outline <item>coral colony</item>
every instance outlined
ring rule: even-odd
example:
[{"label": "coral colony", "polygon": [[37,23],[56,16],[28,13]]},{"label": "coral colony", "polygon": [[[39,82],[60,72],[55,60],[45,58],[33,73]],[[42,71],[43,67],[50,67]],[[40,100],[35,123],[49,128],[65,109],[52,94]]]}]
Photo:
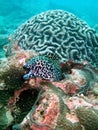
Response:
[{"label": "coral colony", "polygon": [[[35,16],[30,19],[17,29],[10,39],[11,43],[10,47],[12,50],[11,46],[13,43],[25,50],[32,49],[32,50],[41,54],[51,53],[55,53],[58,57],[60,61],[61,62],[65,62],[69,60],[72,60],[76,62],[82,62],[86,61],[93,65],[95,68],[98,64],[98,59],[97,61],[98,55],[98,38],[96,35],[95,31],[88,26],[85,22],[78,18],[74,15],[68,12],[66,12],[62,10],[52,10],[54,11],[50,11],[44,12]],[[9,54],[9,50],[8,48],[8,52]]]},{"label": "coral colony", "polygon": [[[98,73],[98,37],[93,29],[88,26],[85,22],[78,18],[74,15],[68,12],[61,10],[52,10],[50,11],[44,12],[33,17],[27,21],[21,26],[9,37],[10,43],[7,47],[6,52],[7,58],[6,62],[1,61],[0,73],[0,77],[2,89],[1,91],[3,92],[7,91],[9,95],[6,100],[7,102],[4,108],[5,110],[5,116],[8,111],[10,112],[6,119],[8,122],[5,126],[7,130],[63,130],[98,130],[98,85],[97,81]],[[2,69],[2,64],[5,64],[5,69]],[[12,120],[8,119],[9,116]]]}]

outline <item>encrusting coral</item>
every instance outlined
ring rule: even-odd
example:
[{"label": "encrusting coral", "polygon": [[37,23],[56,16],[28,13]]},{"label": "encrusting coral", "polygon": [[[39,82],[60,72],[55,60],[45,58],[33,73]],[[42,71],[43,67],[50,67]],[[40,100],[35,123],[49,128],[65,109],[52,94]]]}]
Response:
[{"label": "encrusting coral", "polygon": [[[1,98],[0,102],[5,108],[9,110],[13,117],[13,121],[11,121],[5,126],[7,130],[45,130],[89,130],[89,129],[93,130],[98,129],[98,100],[96,76],[95,69],[97,70],[98,60],[97,62],[98,52],[97,46],[98,39],[96,35],[94,30],[90,28],[87,24],[72,14],[61,10],[55,10],[46,12],[33,17],[24,24],[17,29],[15,33],[10,37],[11,45],[7,49],[7,54],[13,54],[4,62],[1,62],[0,72],[1,90],[3,94],[7,89],[8,96],[2,100],[6,100],[4,105]],[[57,59],[55,59],[46,53],[51,53],[55,52]],[[3,69],[3,65],[5,68]]]}]

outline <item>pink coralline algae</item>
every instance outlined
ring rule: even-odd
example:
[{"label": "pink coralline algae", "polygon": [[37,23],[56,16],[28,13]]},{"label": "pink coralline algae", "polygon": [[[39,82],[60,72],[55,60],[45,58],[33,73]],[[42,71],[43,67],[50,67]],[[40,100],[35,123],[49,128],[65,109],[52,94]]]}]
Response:
[{"label": "pink coralline algae", "polygon": [[76,93],[79,89],[79,87],[71,82],[70,80],[66,80],[66,83],[65,81],[61,82],[53,82],[54,85],[59,88],[63,90],[65,94],[72,95],[76,94]]},{"label": "pink coralline algae", "polygon": [[[59,100],[57,96],[52,93],[51,92],[51,96],[48,92],[46,96],[45,94],[45,96],[41,101],[41,103],[35,111],[32,117],[34,121],[35,119],[37,122],[37,123],[31,126],[31,128],[35,130],[37,129],[41,130],[39,129],[46,130],[44,129],[48,130],[52,129],[56,124],[57,116],[58,118],[59,108]],[[38,122],[39,126],[36,126],[36,125]]]}]

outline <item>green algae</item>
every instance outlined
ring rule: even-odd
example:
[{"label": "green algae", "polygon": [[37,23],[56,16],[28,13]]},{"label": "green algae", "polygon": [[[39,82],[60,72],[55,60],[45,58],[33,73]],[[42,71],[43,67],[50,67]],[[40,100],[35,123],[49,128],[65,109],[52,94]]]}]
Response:
[{"label": "green algae", "polygon": [[13,118],[10,111],[8,110],[3,106],[0,108],[0,128],[1,130],[5,130],[8,125],[13,121]]},{"label": "green algae", "polygon": [[23,83],[22,76],[24,74],[24,70],[23,72],[22,68],[14,67],[16,66],[12,66],[8,69],[7,69],[4,71],[0,73],[0,80],[3,80],[5,85],[6,85],[6,89],[15,89],[15,90],[21,87]]}]

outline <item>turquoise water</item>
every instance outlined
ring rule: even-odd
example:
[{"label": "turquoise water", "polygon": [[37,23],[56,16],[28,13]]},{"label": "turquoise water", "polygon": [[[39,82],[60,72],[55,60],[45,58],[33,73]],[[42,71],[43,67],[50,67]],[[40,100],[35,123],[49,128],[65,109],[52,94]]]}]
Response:
[{"label": "turquoise water", "polygon": [[98,4],[98,0],[0,0],[0,57],[2,57],[4,56],[3,47],[7,42],[7,37],[21,24],[28,19],[34,15],[39,14],[41,12],[52,9],[62,9],[73,13],[79,17],[84,20],[92,27],[96,26],[96,24],[98,24]]}]

